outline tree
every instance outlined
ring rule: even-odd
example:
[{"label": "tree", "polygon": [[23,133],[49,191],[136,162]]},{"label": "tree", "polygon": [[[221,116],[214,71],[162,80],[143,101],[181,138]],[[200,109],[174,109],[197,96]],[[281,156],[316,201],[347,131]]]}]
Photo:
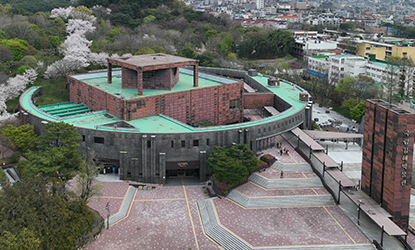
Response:
[{"label": "tree", "polygon": [[99,196],[102,188],[102,185],[97,184],[95,181],[96,177],[99,173],[99,169],[102,168],[102,164],[98,166],[95,160],[95,156],[94,151],[90,150],[86,153],[85,153],[82,161],[80,170],[76,178],[76,181],[78,190],[78,194],[81,199],[87,201],[88,203],[89,199],[95,196]]},{"label": "tree", "polygon": [[10,124],[3,128],[0,132],[3,134],[7,137],[7,144],[11,146],[11,147],[16,150],[20,150],[23,154],[29,151],[34,149],[34,141],[36,140],[37,136],[34,131],[34,126],[29,124],[21,125],[23,126],[16,127]]},{"label": "tree", "polygon": [[14,56],[13,55],[12,51],[4,45],[0,45],[0,61],[8,61],[12,59],[13,59]]},{"label": "tree", "polygon": [[18,234],[13,234],[8,231],[4,231],[0,232],[0,248],[4,250],[16,250],[14,249],[26,250],[39,249],[41,243],[40,239],[35,236],[34,232],[28,229],[28,228],[24,228],[18,232],[16,233]]},{"label": "tree", "polygon": [[[13,185],[3,186],[3,192],[0,196],[0,227],[2,230],[1,235],[0,246],[9,241],[13,244],[20,244],[20,246],[12,249],[73,249],[77,238],[81,235],[90,231],[95,220],[95,216],[84,200],[75,199],[76,197],[70,192],[64,188],[64,183],[53,178],[50,179],[39,176],[35,178],[25,179],[21,182]],[[15,242],[15,237],[18,237],[19,242]]]},{"label": "tree", "polygon": [[231,182],[238,181],[242,179],[247,177],[250,171],[257,167],[258,161],[257,159],[247,145],[243,144],[235,145],[228,149],[224,148],[226,147],[215,146],[213,151],[211,152],[207,161],[209,169],[213,171],[216,178],[221,182]]},{"label": "tree", "polygon": [[239,56],[244,57],[251,59],[265,59],[270,58],[281,57],[286,55],[290,52],[293,45],[294,45],[295,39],[292,37],[290,32],[286,31],[279,30],[275,30],[264,37],[258,36],[251,39],[244,39],[239,46]]},{"label": "tree", "polygon": [[40,173],[45,176],[60,178],[63,180],[67,181],[73,178],[79,170],[81,166],[81,153],[78,149],[79,145],[78,143],[81,139],[79,133],[75,130],[74,126],[64,122],[51,122],[44,125],[42,135],[35,140],[36,150],[28,154],[28,176],[34,176]]},{"label": "tree", "polygon": [[363,102],[358,103],[355,107],[350,110],[350,113],[353,119],[360,123],[361,120],[365,112],[365,101],[361,101]]}]

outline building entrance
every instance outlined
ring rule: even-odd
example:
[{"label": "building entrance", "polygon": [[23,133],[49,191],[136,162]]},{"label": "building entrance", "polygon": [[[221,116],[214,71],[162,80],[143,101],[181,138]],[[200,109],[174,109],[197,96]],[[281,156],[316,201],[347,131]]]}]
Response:
[{"label": "building entrance", "polygon": [[170,178],[187,177],[198,177],[199,173],[199,169],[185,169],[187,170],[182,169],[180,170],[166,170],[166,177]]},{"label": "building entrance", "polygon": [[178,162],[166,162],[166,178],[195,177],[199,177],[199,168],[200,162],[198,161],[182,161]]}]

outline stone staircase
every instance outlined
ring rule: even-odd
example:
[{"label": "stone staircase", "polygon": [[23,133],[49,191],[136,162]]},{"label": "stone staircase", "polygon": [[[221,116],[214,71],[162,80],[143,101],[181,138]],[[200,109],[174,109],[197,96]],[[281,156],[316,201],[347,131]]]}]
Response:
[{"label": "stone staircase", "polygon": [[289,188],[319,188],[323,187],[323,185],[320,180],[319,178],[305,178],[300,181],[297,179],[289,179],[291,178],[285,179],[268,179],[256,173],[254,173],[249,177],[249,181],[251,181],[258,185],[259,185],[267,189]]},{"label": "stone staircase", "polygon": [[219,224],[216,215],[215,211],[213,206],[212,199],[206,199],[197,202],[204,230],[206,235],[208,236],[220,245],[223,249],[230,250],[250,250],[253,248],[244,241],[237,236],[226,229]]},{"label": "stone staircase", "polygon": [[[109,224],[111,225],[116,222],[125,217],[126,216],[131,203],[134,196],[134,194],[136,190],[136,188],[132,186],[129,186],[129,188],[123,202],[119,212],[113,215],[109,218]],[[107,218],[104,223],[106,223],[103,225],[107,225]]]},{"label": "stone staircase", "polygon": [[311,166],[307,163],[288,164],[285,164],[281,162],[277,161],[271,167],[279,171],[283,170],[285,172],[307,172],[312,171],[312,170]]},{"label": "stone staircase", "polygon": [[[374,245],[370,244],[340,245],[316,245],[265,247],[253,247],[239,237],[220,225],[215,211],[212,199],[213,198],[202,200],[197,202],[198,207],[205,234],[218,244],[221,249],[230,250],[310,250],[372,250],[376,249]],[[285,196],[249,197],[238,191],[232,189],[227,198],[246,208],[297,207],[323,206],[336,205],[331,195],[303,195]],[[250,176],[248,180],[266,189],[293,188],[321,188],[323,186],[319,178],[311,178],[295,179],[268,179],[256,173]],[[276,161],[271,167],[275,169],[286,172],[297,172],[312,171],[310,164],[284,164]]]},{"label": "stone staircase", "polygon": [[241,193],[235,190],[234,190],[229,193],[228,198],[246,208],[250,208],[283,207],[300,207],[321,206],[325,206],[336,205],[331,195],[312,195],[314,196],[306,195],[287,196],[267,197],[248,197]]}]

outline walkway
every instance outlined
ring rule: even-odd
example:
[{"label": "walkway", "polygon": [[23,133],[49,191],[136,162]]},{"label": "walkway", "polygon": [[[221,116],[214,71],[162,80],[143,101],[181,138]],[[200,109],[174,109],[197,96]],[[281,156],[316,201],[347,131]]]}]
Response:
[{"label": "walkway", "polygon": [[[310,166],[304,162],[296,164],[286,164],[279,162],[263,172],[254,174],[250,177],[249,182],[235,189],[224,199],[213,199],[198,201],[199,211],[205,232],[210,237],[224,249],[288,249],[292,250],[339,249],[343,250],[350,249],[376,249],[358,228],[334,202],[331,195],[325,190],[319,179],[312,171]],[[294,156],[298,159],[295,151],[291,151]],[[284,173],[281,178],[281,169]]]}]

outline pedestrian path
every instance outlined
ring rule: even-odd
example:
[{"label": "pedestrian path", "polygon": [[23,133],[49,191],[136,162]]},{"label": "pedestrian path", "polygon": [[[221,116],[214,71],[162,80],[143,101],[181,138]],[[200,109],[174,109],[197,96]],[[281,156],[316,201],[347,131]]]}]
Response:
[{"label": "pedestrian path", "polygon": [[[199,213],[205,234],[218,244],[223,249],[228,249],[295,250],[327,250],[331,249],[348,250],[371,250],[376,249],[370,242],[336,206],[332,196],[324,189],[320,179],[315,176],[308,164],[301,163],[295,164],[286,164],[278,162],[264,172],[251,174],[249,182],[231,191],[225,199],[220,200],[215,198],[203,200],[197,202]],[[284,170],[284,178],[279,174]]]}]

